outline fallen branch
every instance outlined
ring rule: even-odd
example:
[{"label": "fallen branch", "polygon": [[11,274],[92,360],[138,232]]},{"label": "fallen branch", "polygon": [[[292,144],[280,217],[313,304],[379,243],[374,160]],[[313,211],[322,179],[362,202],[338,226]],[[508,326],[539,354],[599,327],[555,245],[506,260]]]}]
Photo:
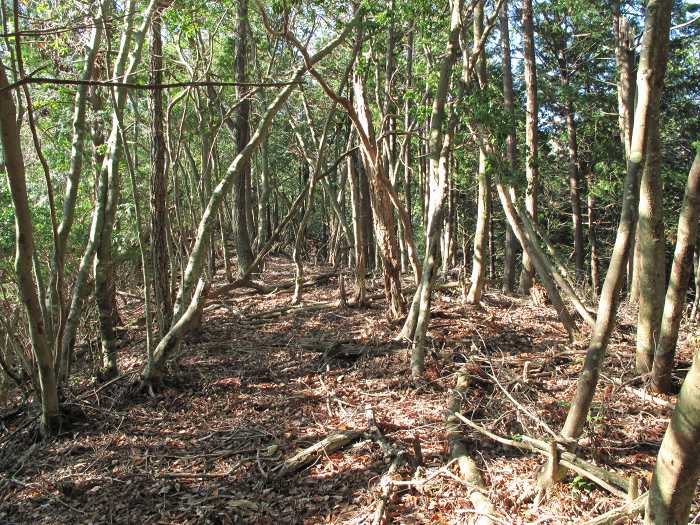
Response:
[{"label": "fallen branch", "polygon": [[317,460],[321,455],[331,453],[346,447],[365,434],[359,431],[348,430],[333,433],[328,435],[327,437],[311,446],[304,449],[285,461],[276,468],[277,472],[276,477],[280,478],[297,471]]},{"label": "fallen branch", "polygon": [[648,491],[633,501],[625,505],[607,512],[591,520],[585,522],[581,525],[604,525],[616,523],[620,519],[628,517],[638,513],[643,513],[648,497]]},{"label": "fallen branch", "polygon": [[[560,449],[560,457],[559,461],[561,465],[592,481],[611,493],[622,498],[626,498],[629,484],[628,480],[619,475],[592,464],[580,458],[568,451]],[[527,436],[522,436],[523,441],[515,441],[495,434],[465,417],[460,413],[455,413],[454,416],[471,428],[497,442],[515,448],[536,452],[543,455],[550,456],[550,445],[543,441]]]}]

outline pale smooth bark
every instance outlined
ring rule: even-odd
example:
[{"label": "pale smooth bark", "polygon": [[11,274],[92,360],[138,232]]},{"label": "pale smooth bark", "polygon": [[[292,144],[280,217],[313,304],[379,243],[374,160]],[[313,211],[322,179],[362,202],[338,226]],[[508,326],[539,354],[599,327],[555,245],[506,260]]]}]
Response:
[{"label": "pale smooth bark", "polygon": [[700,189],[700,148],[698,150],[689,173],[682,207],[679,218],[675,250],[668,287],[666,293],[658,343],[655,348],[652,371],[652,381],[655,388],[663,392],[670,392],[672,388],[672,372],[680,322],[686,303],[686,295],[692,264],[692,258],[698,231],[698,219],[700,215],[699,193]]},{"label": "pale smooth bark", "polygon": [[[474,238],[471,280],[471,285],[467,295],[467,303],[476,305],[480,303],[485,284],[487,263],[489,256],[489,231],[491,211],[490,180],[486,164],[486,152],[480,147],[479,154],[477,177],[478,182],[477,211],[476,225]],[[478,45],[483,33],[484,1],[478,1],[474,4],[473,15],[473,26],[474,46]],[[477,63],[475,70],[479,88],[485,91],[487,81],[485,56],[482,48],[475,56]]]},{"label": "pale smooth bark", "polygon": [[700,352],[696,352],[693,363],[683,384],[672,416],[659,450],[647,502],[644,521],[645,525],[684,525],[688,522],[690,509],[700,472],[700,456],[696,447],[700,439]]}]

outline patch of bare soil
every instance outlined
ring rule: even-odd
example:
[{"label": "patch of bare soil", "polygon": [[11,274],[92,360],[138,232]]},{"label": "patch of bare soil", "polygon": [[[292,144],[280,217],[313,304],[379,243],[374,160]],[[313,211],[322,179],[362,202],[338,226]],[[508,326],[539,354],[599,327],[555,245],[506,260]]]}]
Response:
[{"label": "patch of bare soil", "polygon": [[[71,419],[57,438],[41,443],[26,413],[7,420],[0,438],[0,523],[266,524],[371,523],[378,501],[386,494],[386,513],[397,523],[470,523],[477,517],[454,465],[447,466],[445,412],[458,371],[467,370],[471,379],[462,414],[500,436],[518,439],[521,435],[549,439],[544,424],[557,431],[565,418],[585,350],[584,343],[569,344],[550,307],[533,306],[525,299],[487,292],[482,309],[463,306],[457,290],[442,290],[435,295],[429,335],[432,339],[426,382],[416,387],[409,378],[407,345],[393,342],[401,323],[387,323],[381,289],[372,289],[373,305],[365,310],[317,305],[337,300],[337,280],[306,290],[304,308],[281,311],[291,301],[290,289],[259,294],[241,288],[214,300],[206,309],[202,330],[188,338],[163,387],[153,398],[135,387],[144,360],[143,333],[132,329],[119,360],[124,377],[105,385],[92,385],[86,376],[70,388],[64,404]],[[633,377],[633,331],[625,318],[612,343],[579,456],[625,477],[637,475],[644,491],[671,409],[657,400],[642,400],[627,381]],[[530,496],[543,456],[501,445],[464,426],[464,443],[482,471],[488,496],[498,510],[498,523],[581,523],[625,502],[582,477],[570,475],[536,501]],[[283,472],[284,461],[337,431],[362,431],[348,446],[310,456],[312,462],[294,472]],[[391,478],[385,476],[392,460],[368,428],[367,409],[371,408],[385,443],[406,454]],[[292,264],[273,258],[263,277],[268,286],[293,278]],[[124,319],[139,315],[139,305],[134,300],[121,312]],[[310,275],[328,272],[330,268],[313,268]]]}]

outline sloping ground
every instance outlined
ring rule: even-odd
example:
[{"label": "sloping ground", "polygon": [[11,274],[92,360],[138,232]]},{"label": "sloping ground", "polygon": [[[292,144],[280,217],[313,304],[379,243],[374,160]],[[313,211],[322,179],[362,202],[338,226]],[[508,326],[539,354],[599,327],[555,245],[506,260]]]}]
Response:
[{"label": "sloping ground", "polygon": [[[289,304],[290,290],[260,295],[239,289],[207,307],[202,332],[189,338],[164,387],[152,397],[135,389],[135,380],[144,360],[143,334],[133,330],[119,358],[124,377],[105,386],[91,386],[87,378],[74,386],[66,404],[71,420],[58,439],[35,443],[35,428],[20,416],[8,422],[0,437],[0,523],[131,523],[135,524],[302,523],[369,523],[379,497],[379,481],[389,466],[376,440],[361,438],[343,450],[321,455],[309,467],[281,478],[278,474],[281,461],[339,429],[367,429],[366,408],[371,408],[388,441],[408,451],[412,460],[422,455],[422,467],[401,467],[395,479],[430,478],[428,484],[398,486],[387,508],[395,523],[469,523],[476,517],[462,482],[448,468],[438,472],[447,462],[444,413],[458,370],[467,370],[472,378],[462,413],[500,435],[547,436],[537,417],[554,429],[560,428],[572,397],[585,346],[568,344],[552,309],[498,294],[487,294],[482,310],[463,306],[457,291],[437,293],[430,333],[434,341],[425,385],[411,384],[405,347],[391,342],[401,325],[386,323],[382,299],[368,309],[338,308],[295,310],[272,317],[259,315]],[[613,380],[633,378],[633,329],[624,323],[614,338],[580,455],[622,475],[638,474],[644,490],[671,409],[639,398]],[[490,498],[504,523],[579,523],[620,505],[622,501],[583,479],[570,475],[535,505],[530,495],[542,457],[501,446],[464,427],[466,444],[483,473]],[[338,299],[335,278],[306,292],[306,304]],[[277,258],[269,266],[263,279],[268,285],[292,278],[292,265]],[[140,314],[136,301],[121,312],[124,319]],[[520,407],[502,391],[507,390]]]}]

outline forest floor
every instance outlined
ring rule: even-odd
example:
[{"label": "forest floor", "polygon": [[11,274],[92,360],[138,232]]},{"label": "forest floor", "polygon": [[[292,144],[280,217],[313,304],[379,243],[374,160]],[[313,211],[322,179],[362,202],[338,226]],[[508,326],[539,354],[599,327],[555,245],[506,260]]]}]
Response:
[{"label": "forest floor", "polygon": [[[395,523],[471,523],[476,516],[463,484],[447,464],[445,413],[458,370],[466,370],[472,379],[463,404],[463,414],[501,436],[527,435],[547,439],[540,419],[556,431],[561,427],[571,400],[585,350],[585,341],[569,344],[552,308],[533,305],[530,300],[487,291],[482,308],[463,306],[458,289],[436,292],[430,329],[433,349],[427,360],[427,381],[418,387],[411,382],[406,345],[393,342],[401,323],[387,323],[381,289],[372,289],[373,305],[365,310],[319,306],[265,315],[290,303],[291,289],[261,295],[241,288],[208,303],[200,332],[188,338],[163,387],[152,396],[135,388],[144,362],[143,328],[133,327],[126,334],[119,362],[123,377],[101,386],[90,379],[90,352],[79,354],[84,372],[71,388],[65,404],[71,419],[56,439],[37,441],[36,427],[24,413],[5,420],[0,429],[0,523],[129,523],[133,524],[304,523],[369,524],[380,494],[379,481],[389,467],[377,442],[363,435],[344,449],[321,455],[307,468],[280,477],[281,462],[337,430],[367,429],[366,409],[370,408],[389,442],[423,459],[419,471],[404,465],[394,477],[430,479],[425,484],[397,486],[387,508]],[[635,323],[625,311],[613,339],[579,454],[585,459],[624,476],[637,475],[645,491],[660,441],[671,413],[667,400],[641,400],[625,382],[633,377]],[[464,439],[470,453],[483,472],[488,495],[499,514],[499,523],[580,523],[625,503],[582,477],[569,475],[535,504],[531,495],[543,456],[500,445],[464,426]],[[270,285],[292,279],[293,267],[286,259],[272,258],[261,280]],[[335,277],[326,283],[306,289],[305,306],[339,298]],[[120,295],[121,318],[134,320],[142,313],[140,302]],[[309,275],[330,272],[331,268],[308,268]],[[681,343],[680,359],[689,359],[688,350]]]}]

